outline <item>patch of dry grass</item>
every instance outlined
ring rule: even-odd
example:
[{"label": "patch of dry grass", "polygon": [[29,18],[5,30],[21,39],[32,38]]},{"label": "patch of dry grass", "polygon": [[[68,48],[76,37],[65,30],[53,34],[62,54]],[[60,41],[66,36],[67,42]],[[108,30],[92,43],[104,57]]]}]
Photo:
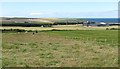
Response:
[{"label": "patch of dry grass", "polygon": [[106,30],[106,28],[118,28],[118,26],[114,26],[104,27],[85,27],[81,25],[56,25],[52,27],[3,27],[5,26],[1,27],[0,28],[1,29],[19,29],[32,30],[50,30],[54,29],[59,30]]}]

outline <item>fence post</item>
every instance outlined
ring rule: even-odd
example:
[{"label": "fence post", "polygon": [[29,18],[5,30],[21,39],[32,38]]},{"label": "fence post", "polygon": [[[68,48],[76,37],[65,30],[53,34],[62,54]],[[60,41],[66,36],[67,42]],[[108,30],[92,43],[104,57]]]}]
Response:
[{"label": "fence post", "polygon": [[105,39],[105,45],[107,40],[108,39]]}]

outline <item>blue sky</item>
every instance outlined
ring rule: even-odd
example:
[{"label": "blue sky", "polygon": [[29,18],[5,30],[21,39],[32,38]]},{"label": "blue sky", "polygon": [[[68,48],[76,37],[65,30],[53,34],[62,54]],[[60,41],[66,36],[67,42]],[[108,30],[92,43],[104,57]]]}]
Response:
[{"label": "blue sky", "polygon": [[118,16],[117,12],[118,8],[118,4],[117,0],[112,1],[112,0],[109,2],[105,1],[107,2],[101,2],[103,1],[99,2],[77,2],[77,0],[73,1],[75,2],[61,2],[63,1],[59,2],[4,2],[0,3],[2,4],[2,15],[0,15],[0,16],[15,17],[30,17],[51,18],[113,18]]},{"label": "blue sky", "polygon": [[118,2],[120,0],[0,0],[0,2]]}]

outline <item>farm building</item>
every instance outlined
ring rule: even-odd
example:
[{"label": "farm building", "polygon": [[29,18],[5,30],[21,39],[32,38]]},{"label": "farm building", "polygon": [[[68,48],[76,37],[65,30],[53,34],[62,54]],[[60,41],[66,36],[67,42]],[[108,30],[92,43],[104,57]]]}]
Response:
[{"label": "farm building", "polygon": [[101,22],[93,22],[85,21],[84,23],[83,21],[83,26],[109,26],[109,23]]}]

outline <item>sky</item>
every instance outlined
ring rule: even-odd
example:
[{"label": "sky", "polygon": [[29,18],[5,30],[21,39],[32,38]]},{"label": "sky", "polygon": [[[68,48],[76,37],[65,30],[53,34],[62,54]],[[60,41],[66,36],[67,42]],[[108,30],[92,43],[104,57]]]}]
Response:
[{"label": "sky", "polygon": [[60,2],[58,2],[54,0],[48,1],[43,0],[36,2],[38,1],[34,0],[34,2],[32,2],[32,0],[27,2],[27,0],[26,1],[25,3],[25,0],[24,1],[20,0],[22,2],[10,1],[5,0],[2,2],[1,0],[1,9],[0,13],[1,12],[0,16],[7,17],[25,17],[42,18],[117,18],[118,16],[117,11],[118,13],[118,0],[111,0],[107,1],[107,0],[104,2],[103,0],[99,0],[102,2],[95,2],[95,0],[93,0],[90,2],[89,2],[86,0],[80,2],[80,0],[78,1],[79,0],[74,0],[63,2],[66,0],[60,0]]},{"label": "sky", "polygon": [[119,0],[0,0],[0,2],[119,2]]}]

